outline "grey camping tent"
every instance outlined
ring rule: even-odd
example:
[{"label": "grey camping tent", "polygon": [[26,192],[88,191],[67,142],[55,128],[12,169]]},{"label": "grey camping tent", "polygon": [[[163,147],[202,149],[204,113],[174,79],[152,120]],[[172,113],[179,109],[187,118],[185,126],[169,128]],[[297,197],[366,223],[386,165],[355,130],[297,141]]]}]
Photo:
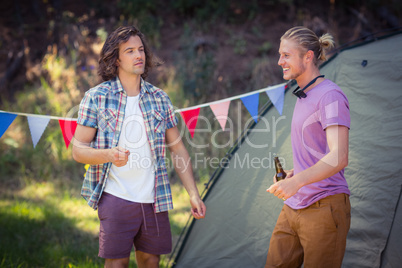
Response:
[{"label": "grey camping tent", "polygon": [[[349,99],[351,112],[350,148],[349,165],[344,171],[351,191],[352,217],[351,227],[347,241],[347,247],[342,267],[402,267],[402,206],[401,202],[402,172],[402,93],[402,36],[400,32],[381,38],[376,38],[359,45],[342,50],[321,68],[321,72],[341,87]],[[259,122],[247,131],[248,135],[242,138],[237,146],[229,152],[230,161],[226,167],[220,169],[211,181],[211,185],[204,198],[208,211],[205,219],[192,221],[180,246],[176,252],[173,266],[178,268],[185,267],[264,267],[270,238],[283,202],[267,193],[266,189],[271,185],[274,169],[268,164],[272,162],[272,154],[277,153],[284,161],[285,168],[292,168],[292,157],[290,135],[290,127],[293,110],[296,99],[291,93],[293,86],[286,92],[282,117],[275,109],[268,108],[261,116]]]}]

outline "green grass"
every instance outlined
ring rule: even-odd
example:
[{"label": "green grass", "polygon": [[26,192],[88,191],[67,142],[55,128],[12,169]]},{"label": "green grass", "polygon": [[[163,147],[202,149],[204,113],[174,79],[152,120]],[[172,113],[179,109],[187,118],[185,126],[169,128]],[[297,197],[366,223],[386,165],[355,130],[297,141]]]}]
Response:
[{"label": "green grass", "polygon": [[[82,198],[77,195],[80,189],[72,189],[71,192],[57,188],[57,183],[49,182],[34,182],[17,191],[7,191],[2,193],[0,200],[0,267],[103,267],[103,259],[97,257],[98,249],[98,233],[99,225],[97,212],[91,209]],[[173,236],[175,242],[190,215],[188,195],[181,185],[171,185],[174,193],[174,204],[176,209],[170,212],[170,216]],[[130,267],[137,267],[135,262],[134,253],[132,253]],[[161,266],[166,264],[168,256],[162,256]]]},{"label": "green grass", "polygon": [[101,267],[101,260],[96,258],[97,244],[97,218],[96,213],[86,205],[84,201],[72,196],[68,193],[56,190],[53,183],[34,183],[17,192],[7,194],[7,197],[0,200],[0,235],[1,239],[0,246],[0,267]]}]

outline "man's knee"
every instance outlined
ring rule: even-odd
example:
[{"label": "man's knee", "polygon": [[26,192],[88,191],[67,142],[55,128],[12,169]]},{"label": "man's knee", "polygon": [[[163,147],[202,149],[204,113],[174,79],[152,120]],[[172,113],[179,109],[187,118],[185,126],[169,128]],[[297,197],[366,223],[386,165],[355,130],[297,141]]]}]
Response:
[{"label": "man's knee", "polygon": [[129,258],[123,258],[119,259],[105,259],[105,268],[127,268],[129,265]]},{"label": "man's knee", "polygon": [[142,252],[140,251],[136,251],[136,258],[137,262],[139,265],[139,267],[159,267],[160,257],[160,255],[156,255]]}]

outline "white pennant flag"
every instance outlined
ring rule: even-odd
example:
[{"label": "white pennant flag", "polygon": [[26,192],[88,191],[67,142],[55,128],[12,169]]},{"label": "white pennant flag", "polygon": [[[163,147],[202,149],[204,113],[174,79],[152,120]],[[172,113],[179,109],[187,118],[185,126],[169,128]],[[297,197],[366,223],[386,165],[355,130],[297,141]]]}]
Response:
[{"label": "white pennant flag", "polygon": [[27,119],[28,119],[28,123],[30,130],[34,148],[35,148],[42,135],[48,124],[50,120],[50,117],[42,117],[32,116],[28,116]]}]

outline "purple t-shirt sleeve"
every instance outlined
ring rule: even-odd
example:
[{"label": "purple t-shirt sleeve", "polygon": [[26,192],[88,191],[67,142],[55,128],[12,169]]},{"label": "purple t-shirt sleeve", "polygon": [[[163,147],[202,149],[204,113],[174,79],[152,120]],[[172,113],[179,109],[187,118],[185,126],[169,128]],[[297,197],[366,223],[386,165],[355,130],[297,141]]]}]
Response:
[{"label": "purple t-shirt sleeve", "polygon": [[319,103],[319,108],[321,120],[322,129],[325,130],[328,126],[337,125],[341,125],[350,128],[350,117],[349,104],[347,98],[340,92],[336,90],[333,90],[323,95]]}]

